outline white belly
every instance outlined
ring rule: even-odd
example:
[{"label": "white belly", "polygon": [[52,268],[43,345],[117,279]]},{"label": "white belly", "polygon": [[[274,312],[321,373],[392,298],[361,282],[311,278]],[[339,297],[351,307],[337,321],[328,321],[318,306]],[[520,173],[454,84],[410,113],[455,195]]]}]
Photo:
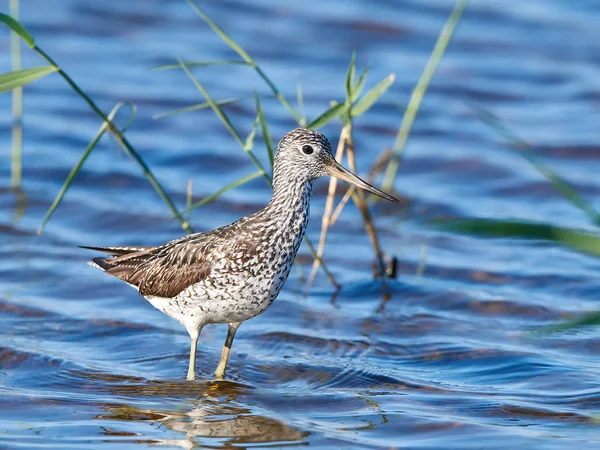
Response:
[{"label": "white belly", "polygon": [[283,281],[272,286],[261,286],[247,283],[240,287],[233,285],[226,291],[220,290],[213,291],[202,283],[192,286],[173,298],[168,298],[149,296],[145,297],[154,307],[182,324],[188,331],[197,330],[205,325],[213,323],[229,323],[245,321],[258,315],[265,311],[276,297],[283,285]]}]

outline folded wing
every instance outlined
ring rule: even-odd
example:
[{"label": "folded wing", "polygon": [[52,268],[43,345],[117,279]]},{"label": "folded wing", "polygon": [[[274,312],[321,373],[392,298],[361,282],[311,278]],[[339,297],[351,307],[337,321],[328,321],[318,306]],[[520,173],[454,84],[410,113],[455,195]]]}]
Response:
[{"label": "folded wing", "polygon": [[141,295],[171,298],[177,295],[188,287],[205,279],[210,273],[212,264],[206,259],[205,246],[201,243],[195,243],[188,240],[175,241],[160,247],[81,247],[107,253],[112,256],[94,258],[90,264],[103,270],[108,274],[120,279],[133,286],[137,287]]}]

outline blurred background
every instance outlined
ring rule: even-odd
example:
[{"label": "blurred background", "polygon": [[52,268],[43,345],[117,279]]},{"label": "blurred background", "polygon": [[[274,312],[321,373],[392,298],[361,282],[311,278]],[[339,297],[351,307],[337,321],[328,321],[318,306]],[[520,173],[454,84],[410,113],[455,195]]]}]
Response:
[{"label": "blurred background", "polygon": [[[150,306],[131,289],[84,264],[91,256],[76,245],[156,245],[185,234],[181,224],[114,137],[103,136],[81,169],[40,236],[36,232],[64,182],[103,122],[57,72],[39,79],[23,88],[22,180],[16,189],[11,154],[14,119],[10,92],[0,95],[0,208],[0,447],[5,448],[142,448],[157,445],[173,448],[256,448],[301,445],[317,448],[540,448],[597,448],[600,441],[600,329],[595,326],[541,334],[534,331],[600,309],[597,226],[600,95],[600,3],[588,0],[542,0],[493,2],[473,0],[466,7],[422,100],[393,180],[393,191],[404,199],[400,205],[377,203],[370,206],[383,251],[397,258],[397,279],[373,280],[372,265],[375,257],[357,208],[350,202],[329,232],[323,259],[342,288],[338,293],[321,271],[306,296],[303,288],[313,260],[304,245],[297,265],[280,296],[267,312],[243,325],[237,335],[226,382],[210,381],[226,335],[224,326],[205,327],[198,348],[198,383],[184,383],[189,338],[181,326]],[[133,102],[138,110],[125,135],[180,211],[257,170],[212,109],[160,116],[207,100],[182,69],[150,70],[160,65],[241,59],[185,1],[143,0],[90,2],[82,0],[22,0],[18,18],[42,48],[106,114],[119,101]],[[456,3],[452,1],[199,1],[197,5],[255,60],[292,106],[311,122],[335,101],[344,103],[346,73],[355,50],[357,73],[368,67],[365,92],[392,73],[396,79],[371,108],[354,120],[353,135],[359,174],[366,177],[373,164],[394,147],[408,103]],[[299,124],[252,68],[238,63],[189,67],[214,100],[237,99],[222,107],[243,139],[254,129],[257,93],[274,143]],[[213,229],[262,208],[270,199],[270,187],[258,176],[184,215],[196,232]],[[308,237],[318,243],[328,181],[316,183]],[[2,25],[0,37],[0,74],[12,71],[10,29]],[[20,64],[24,69],[48,64],[22,41]],[[265,168],[270,165],[263,132],[259,128],[252,149]],[[452,232],[433,224],[440,218],[460,220],[475,235]],[[335,146],[343,124],[336,118],[321,128]],[[127,123],[129,112],[125,106],[114,119],[120,125]],[[472,218],[502,221],[498,227],[471,222]],[[573,188],[558,193],[557,175]],[[9,0],[2,0],[0,12],[10,14]],[[505,221],[526,225],[510,229]]]}]

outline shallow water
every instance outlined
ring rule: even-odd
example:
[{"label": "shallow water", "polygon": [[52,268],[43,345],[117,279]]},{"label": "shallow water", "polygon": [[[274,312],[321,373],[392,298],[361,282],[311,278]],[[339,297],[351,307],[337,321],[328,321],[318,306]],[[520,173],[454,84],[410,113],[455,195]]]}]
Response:
[{"label": "shallow water", "polygon": [[[426,225],[437,216],[513,218],[586,228],[586,217],[563,201],[534,170],[476,118],[467,104],[471,101],[498,114],[592,202],[599,206],[598,148],[600,7],[596,1],[514,1],[472,2],[425,98],[394,188],[407,200],[400,206],[378,203],[374,209],[385,251],[398,257],[398,279],[388,283],[388,296],[371,277],[372,251],[355,207],[348,207],[330,234],[325,260],[344,287],[337,295],[321,274],[309,296],[302,295],[301,271],[294,271],[279,298],[265,314],[243,324],[237,335],[226,383],[211,381],[225,335],[223,325],[204,328],[198,358],[199,382],[185,383],[189,339],[180,325],[155,310],[128,287],[85,265],[90,255],[75,245],[159,244],[183,233],[137,168],[108,139],[95,151],[41,237],[34,233],[67,174],[100,123],[56,75],[39,81],[25,89],[24,194],[2,190],[0,208],[0,448],[144,448],[157,445],[169,448],[253,448],[295,446],[323,448],[596,448],[600,443],[600,331],[596,328],[532,338],[530,329],[557,322],[574,313],[598,309],[600,261],[545,242],[483,239],[449,234]],[[188,178],[197,200],[255,169],[209,110],[155,121],[153,115],[203,100],[189,80],[179,71],[154,72],[145,69],[181,58],[187,60],[231,59],[235,56],[184,3],[150,0],[87,2],[22,1],[22,20],[43,48],[106,110],[119,100],[131,100],[140,107],[128,137],[178,203],[183,206]],[[406,102],[453,3],[448,1],[406,2],[238,2],[202,2],[207,12],[250,52],[291,99],[300,73],[308,117],[315,117],[331,99],[342,99],[346,66],[354,48],[360,64],[371,67],[368,84],[396,72],[396,82],[381,103],[357,121],[355,135],[359,166],[364,174],[381,150],[391,146]],[[266,204],[270,189],[258,178],[194,212],[190,220],[198,232],[223,225]],[[220,66],[193,71],[217,99],[268,93],[257,77],[242,66]],[[277,102],[263,101],[275,139],[295,125]],[[227,108],[236,125],[247,134],[254,118],[253,99]],[[317,241],[327,182],[319,182],[313,202],[309,237]],[[0,96],[1,145],[10,147],[10,96]],[[0,41],[2,71],[9,70],[7,34]],[[41,65],[39,58],[23,48],[24,66]],[[10,186],[7,162],[0,171],[0,186]],[[335,141],[340,126],[332,124],[323,130]],[[302,250],[305,271],[311,258]]]}]

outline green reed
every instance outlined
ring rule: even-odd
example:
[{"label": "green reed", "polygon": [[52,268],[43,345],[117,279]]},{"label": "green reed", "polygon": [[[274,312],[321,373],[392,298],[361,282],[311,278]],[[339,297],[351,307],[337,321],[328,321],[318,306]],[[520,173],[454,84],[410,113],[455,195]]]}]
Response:
[{"label": "green reed", "polygon": [[[12,114],[13,118],[12,137],[11,177],[11,185],[14,190],[20,188],[22,176],[22,128],[23,108],[22,104],[23,92],[21,85],[12,89]],[[13,72],[21,70],[21,59],[20,38],[17,33],[11,31],[11,64]],[[10,0],[10,12],[11,16],[18,20],[19,14],[19,0]]]},{"label": "green reed", "polygon": [[113,121],[116,115],[122,106],[128,105],[132,109],[130,118],[123,128],[119,131],[123,134],[132,123],[136,113],[136,108],[135,104],[122,102],[116,105],[107,116],[108,120],[103,123],[90,143],[68,175],[61,189],[44,217],[38,231],[40,235],[44,227],[62,200],[77,174],[81,169],[89,156],[100,140],[104,135],[108,128],[108,123]]},{"label": "green reed", "polygon": [[392,149],[392,154],[387,164],[382,185],[382,189],[387,190],[391,189],[399,167],[401,158],[407,143],[410,132],[422,100],[433,76],[442,58],[445,53],[457,26],[461,19],[462,15],[468,4],[468,0],[459,0],[455,6],[447,22],[440,33],[440,34],[424,70],[413,91],[406,109]]}]

